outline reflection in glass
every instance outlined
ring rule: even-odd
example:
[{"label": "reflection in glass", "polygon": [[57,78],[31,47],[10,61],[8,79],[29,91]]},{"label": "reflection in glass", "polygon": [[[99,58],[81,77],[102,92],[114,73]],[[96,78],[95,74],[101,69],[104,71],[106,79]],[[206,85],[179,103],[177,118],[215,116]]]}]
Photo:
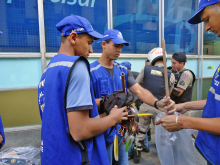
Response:
[{"label": "reflection in glass", "polygon": [[182,53],[196,55],[198,54],[198,25],[192,25],[187,22],[195,13],[197,11],[198,5],[198,0],[167,0],[164,5],[165,5],[164,20],[165,18],[164,25],[164,35],[166,42],[166,49],[168,54],[172,54],[176,52],[184,52]]},{"label": "reflection in glass", "polygon": [[113,0],[113,28],[116,29],[120,30],[122,32],[124,39],[131,45],[123,47],[123,52],[121,53],[129,53],[146,54],[152,49],[159,46],[159,0],[139,0],[135,1],[117,0]]},{"label": "reflection in glass", "polygon": [[1,13],[0,20],[0,29],[3,33],[0,37],[0,52],[40,52],[39,30],[38,15],[38,10],[37,1],[35,0],[1,0],[0,3],[0,9]]},{"label": "reflection in glass", "polygon": [[219,48],[220,42],[220,38],[218,38],[216,34],[215,34],[210,31],[206,32],[204,29],[204,36],[203,51],[203,55],[220,55],[220,46]]},{"label": "reflection in glass", "polygon": [[[44,14],[45,28],[46,50],[48,52],[58,52],[60,46],[61,40],[61,36],[60,32],[56,29],[56,24],[63,19],[63,18],[72,14],[74,15],[78,15],[84,17],[89,20],[89,21],[95,30],[100,33],[103,34],[106,29],[107,31],[107,1],[105,0],[100,0],[98,1],[92,0],[47,0],[45,1],[44,2]],[[101,53],[102,51],[101,43],[97,43],[96,40],[93,44],[93,52],[96,53]]]}]

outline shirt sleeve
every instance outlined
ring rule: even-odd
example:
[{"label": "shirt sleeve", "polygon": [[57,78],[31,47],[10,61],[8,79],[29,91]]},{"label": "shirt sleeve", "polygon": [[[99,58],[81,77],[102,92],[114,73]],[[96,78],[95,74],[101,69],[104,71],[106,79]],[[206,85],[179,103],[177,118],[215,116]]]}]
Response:
[{"label": "shirt sleeve", "polygon": [[136,85],[136,81],[133,76],[131,72],[132,71],[126,70],[128,71],[127,78],[127,87],[129,88],[133,86],[135,83]]},{"label": "shirt sleeve", "polygon": [[178,88],[182,88],[182,89],[186,90],[188,86],[192,86],[193,77],[190,71],[187,71],[183,72],[181,76],[177,85]]},{"label": "shirt sleeve", "polygon": [[90,87],[90,77],[88,69],[86,64],[85,61],[78,61],[75,65],[71,73],[71,77],[68,85],[67,96],[67,104],[66,109],[67,107],[67,112],[83,110],[89,110],[93,109]]},{"label": "shirt sleeve", "polygon": [[171,93],[174,87],[175,81],[175,77],[173,73],[172,72],[170,76],[169,87],[169,92]]},{"label": "shirt sleeve", "polygon": [[146,67],[143,67],[140,73],[136,79],[136,82],[140,84],[143,83],[144,75],[144,68]]}]

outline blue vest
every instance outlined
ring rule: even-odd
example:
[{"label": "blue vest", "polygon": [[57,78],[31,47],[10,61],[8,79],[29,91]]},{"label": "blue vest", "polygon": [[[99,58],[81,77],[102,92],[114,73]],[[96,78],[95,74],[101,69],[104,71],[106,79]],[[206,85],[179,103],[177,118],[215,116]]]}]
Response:
[{"label": "blue vest", "polygon": [[[89,72],[89,64],[87,60],[83,57],[75,56],[69,56],[61,54],[53,57],[44,72],[41,78],[38,89],[38,96],[39,108],[41,116],[42,121],[41,140],[41,159],[42,165],[81,165],[82,163],[81,151],[78,145],[82,146],[83,149],[87,148],[88,152],[88,158],[91,165],[103,164],[101,165],[109,164],[107,152],[105,147],[105,142],[103,133],[99,135],[81,142],[75,142],[70,135],[66,110],[66,98],[68,83],[71,73],[75,63],[80,60],[84,60],[87,64]],[[99,116],[92,88],[92,82],[90,85],[91,91],[91,95],[93,103],[93,109],[89,111],[90,118],[100,117]],[[83,148],[82,144],[86,144]]]},{"label": "blue vest", "polygon": [[2,125],[1,115],[0,117],[0,133],[3,139],[2,143],[0,145],[0,149],[4,146],[5,142],[5,138],[3,124]]},{"label": "blue vest", "polygon": [[[201,131],[199,131],[199,133],[196,139],[196,144],[197,146],[209,162],[213,164],[214,165],[219,165],[220,163],[220,135],[216,135],[209,133]],[[220,96],[219,98],[220,92],[220,76],[219,72],[220,70],[220,66],[219,66],[215,73],[214,77],[213,75],[212,83],[210,89],[208,93],[207,102],[203,110],[203,114],[202,117],[205,118],[215,118],[220,117]]]},{"label": "blue vest", "polygon": [[[96,98],[100,98],[103,96],[105,96],[111,94],[115,91],[120,90],[122,89],[122,85],[121,74],[123,71],[125,74],[125,78],[126,90],[127,88],[127,68],[123,66],[116,62],[114,62],[113,67],[113,77],[111,77],[111,76],[105,68],[97,61],[96,61],[89,65],[91,66],[90,67],[91,77],[94,89],[95,95]],[[104,132],[105,139],[107,143],[112,143],[114,140],[115,130],[112,131],[110,135],[109,135],[111,128],[108,129],[108,130]]]}]

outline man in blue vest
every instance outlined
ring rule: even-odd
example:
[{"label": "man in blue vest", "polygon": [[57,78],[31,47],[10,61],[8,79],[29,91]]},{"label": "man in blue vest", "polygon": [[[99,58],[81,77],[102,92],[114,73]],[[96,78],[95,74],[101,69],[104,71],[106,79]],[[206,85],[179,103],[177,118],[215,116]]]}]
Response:
[{"label": "man in blue vest", "polygon": [[1,115],[0,117],[0,149],[4,146],[5,142],[5,138],[3,124],[2,125]]},{"label": "man in blue vest", "polygon": [[[173,131],[177,131],[181,129],[195,129],[199,130],[198,136],[195,141],[195,145],[198,150],[203,156],[207,161],[208,165],[219,165],[220,163],[220,102],[220,84],[219,86],[220,78],[220,65],[216,71],[213,77],[212,81],[211,86],[208,93],[207,100],[204,100],[188,102],[176,105],[177,110],[181,113],[185,113],[189,110],[199,110],[203,109],[203,113],[202,118],[198,118],[186,116],[169,115],[157,121],[155,124],[161,124],[166,129],[171,132]],[[197,24],[201,22],[205,23],[205,31],[211,31],[220,37],[220,4],[219,0],[200,0],[199,7],[198,11],[188,22],[192,24]]]},{"label": "man in blue vest", "polygon": [[[127,68],[121,65],[115,61],[120,56],[123,45],[128,46],[129,44],[124,40],[121,32],[114,29],[110,29],[105,32],[102,41],[102,47],[103,51],[100,59],[90,64],[91,79],[92,79],[96,100],[97,104],[99,108],[101,97],[111,94],[115,91],[122,89],[121,72],[125,73],[126,89],[128,89],[137,96],[144,102],[151,105],[160,108],[158,109],[164,108],[164,106],[168,104],[165,108],[169,110],[173,110],[174,102],[168,98],[161,100],[156,99],[149,91],[144,89],[136,82],[131,73]],[[110,163],[112,163],[112,155],[113,145],[115,130],[110,133],[110,129],[105,132],[106,146],[108,151],[109,159]],[[119,136],[119,160],[118,164],[123,165],[128,165],[128,155],[125,151],[125,146],[122,144],[123,138],[122,136]],[[102,116],[106,116],[100,108],[99,112]],[[116,129],[116,133],[118,132]]]},{"label": "man in blue vest", "polygon": [[104,37],[94,30],[88,20],[82,17],[74,15],[70,15],[61,20],[56,26],[61,34],[61,45],[58,54],[53,57],[43,73],[38,88],[38,101],[40,113],[42,121],[41,140],[41,165],[79,165],[83,164],[98,165],[104,165],[109,164],[108,158],[103,132],[123,120],[127,120],[127,112],[122,112],[127,108],[125,107],[118,109],[116,107],[112,109],[110,115],[100,119],[96,104],[91,81],[90,80],[89,64],[86,58],[93,52],[92,47],[93,40]]}]

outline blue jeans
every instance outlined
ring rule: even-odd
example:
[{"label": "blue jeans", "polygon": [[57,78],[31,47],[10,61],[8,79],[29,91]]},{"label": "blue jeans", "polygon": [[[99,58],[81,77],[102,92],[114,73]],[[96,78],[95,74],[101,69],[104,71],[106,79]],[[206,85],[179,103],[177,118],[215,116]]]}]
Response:
[{"label": "blue jeans", "polygon": [[119,159],[117,163],[119,165],[128,165],[129,164],[128,159],[128,152],[125,152],[125,146],[122,142],[124,138],[123,136],[119,136],[118,138],[119,150]]},{"label": "blue jeans", "polygon": [[111,165],[112,165],[113,153],[113,144],[115,143],[106,143],[106,147],[107,151],[110,164]]},{"label": "blue jeans", "polygon": [[145,147],[149,149],[150,151],[150,146],[148,142],[148,136],[146,132],[146,137],[145,138],[143,147]]},{"label": "blue jeans", "polygon": [[[126,145],[122,144],[122,142],[124,138],[121,136],[119,136],[118,139],[119,156],[119,160],[117,161],[114,160],[113,162],[114,162],[113,164],[116,165],[127,165],[129,164],[128,159],[128,154],[129,153],[125,152],[125,146]],[[114,156],[113,155],[114,152],[113,151],[114,143],[109,143],[111,144],[106,144],[106,146],[108,154],[110,165],[112,165],[112,162]]]}]

